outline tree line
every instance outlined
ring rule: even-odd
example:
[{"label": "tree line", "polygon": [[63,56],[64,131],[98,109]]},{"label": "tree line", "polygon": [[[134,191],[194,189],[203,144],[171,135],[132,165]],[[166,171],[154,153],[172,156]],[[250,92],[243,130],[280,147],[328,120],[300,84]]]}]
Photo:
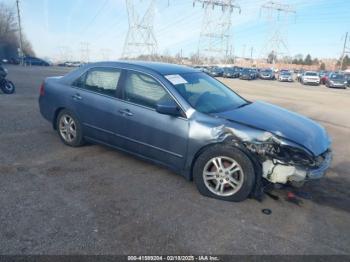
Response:
[{"label": "tree line", "polygon": [[[0,58],[13,59],[18,58],[18,51],[20,44],[18,29],[18,25],[16,19],[15,10],[9,7],[3,3],[0,3]],[[35,56],[33,49],[29,41],[28,41],[24,35],[22,40],[23,44],[22,49],[25,56]]]}]

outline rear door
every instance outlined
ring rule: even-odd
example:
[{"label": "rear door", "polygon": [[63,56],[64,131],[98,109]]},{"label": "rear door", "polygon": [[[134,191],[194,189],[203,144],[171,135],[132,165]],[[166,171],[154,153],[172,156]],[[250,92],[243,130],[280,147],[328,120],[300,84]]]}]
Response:
[{"label": "rear door", "polygon": [[125,139],[125,143],[126,149],[133,152],[162,163],[170,167],[177,169],[183,168],[187,150],[189,122],[185,117],[177,117],[158,113],[155,109],[157,102],[161,99],[174,99],[159,81],[150,75],[130,70],[126,75],[122,87],[122,94],[123,101],[120,105],[121,109],[121,114],[124,119],[122,126],[123,127],[122,134]]},{"label": "rear door", "polygon": [[97,141],[120,146],[122,142],[115,134],[119,134],[120,130],[118,125],[113,124],[113,122],[122,120],[122,117],[119,112],[120,108],[120,100],[116,98],[118,97],[119,84],[121,77],[121,70],[117,68],[103,67],[102,68],[98,67],[89,70],[73,83],[75,91],[71,98],[73,100],[74,106],[79,118],[82,123],[83,127],[84,136]]}]

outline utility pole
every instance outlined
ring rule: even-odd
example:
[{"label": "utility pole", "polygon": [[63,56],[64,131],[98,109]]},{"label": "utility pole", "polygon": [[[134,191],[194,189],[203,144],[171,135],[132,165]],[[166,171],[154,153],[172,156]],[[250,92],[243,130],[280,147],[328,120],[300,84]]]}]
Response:
[{"label": "utility pole", "polygon": [[245,58],[246,44],[243,45],[242,54],[242,58],[245,59]]},{"label": "utility pole", "polygon": [[110,60],[110,56],[111,50],[107,48],[102,48],[104,49],[100,49],[101,59],[104,61],[108,61]]},{"label": "utility pole", "polygon": [[[280,1],[269,1],[261,6],[260,13],[266,12],[268,16],[268,21],[270,24],[271,31],[263,48],[261,52],[261,57],[267,57],[268,54],[273,54],[273,65],[278,56],[289,55],[289,50],[287,44],[287,29],[288,15],[292,14],[296,15],[296,10],[292,7],[290,5],[284,4]],[[280,15],[285,15],[284,19]]]},{"label": "utility pole", "polygon": [[19,0],[16,0],[17,12],[18,23],[19,31],[19,35],[20,41],[19,43],[20,47],[20,51],[21,65],[23,65],[24,52],[23,51],[23,42],[22,31],[20,9]]},{"label": "utility pole", "polygon": [[141,55],[152,56],[156,54],[158,44],[154,32],[153,27],[155,12],[155,0],[149,0],[149,4],[147,9],[141,18],[136,10],[138,8],[138,4],[134,3],[138,0],[126,0],[126,3],[128,15],[129,27],[125,41],[122,56],[124,58],[136,58]]},{"label": "utility pole", "polygon": [[254,49],[255,48],[251,47],[250,52],[250,58],[252,62],[253,60],[253,53]]},{"label": "utility pole", "polygon": [[193,0],[193,7],[197,3],[201,4],[201,5],[204,10],[204,14],[198,47],[198,51],[199,55],[205,57],[205,58],[226,59],[229,52],[231,41],[231,28],[232,24],[231,20],[234,9],[238,9],[240,14],[241,11],[240,6],[235,4],[235,0]]},{"label": "utility pole", "polygon": [[346,54],[350,54],[350,47],[347,47],[348,36],[348,32],[346,32],[346,36],[345,37],[343,49],[341,61],[340,70],[342,70],[345,56]]},{"label": "utility pole", "polygon": [[89,53],[90,55],[89,43],[87,42],[82,42],[80,43],[81,49],[80,48],[81,54],[81,62],[89,63]]}]

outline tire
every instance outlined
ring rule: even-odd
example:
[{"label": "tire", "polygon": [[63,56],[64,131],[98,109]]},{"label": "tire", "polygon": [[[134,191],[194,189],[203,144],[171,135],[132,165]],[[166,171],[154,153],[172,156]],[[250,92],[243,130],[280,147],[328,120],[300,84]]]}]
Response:
[{"label": "tire", "polygon": [[76,116],[70,111],[65,109],[64,109],[59,112],[59,113],[56,120],[56,128],[59,136],[64,144],[65,144],[72,147],[78,147],[84,145],[84,141],[83,137],[82,128],[80,122]]},{"label": "tire", "polygon": [[[207,149],[197,158],[193,168],[193,178],[197,188],[200,193],[205,196],[226,201],[239,202],[245,200],[251,193],[255,184],[255,173],[253,164],[246,154],[245,154],[240,150],[232,146],[220,144],[212,146]],[[216,165],[222,167],[221,173],[217,171]],[[216,160],[221,158],[220,163]],[[215,192],[216,189],[221,192]],[[236,187],[232,187],[233,184]],[[231,172],[236,170],[236,172]],[[207,179],[204,178],[205,175]]]},{"label": "tire", "polygon": [[2,89],[3,93],[8,94],[13,94],[15,91],[15,84],[14,86],[13,82],[7,80],[6,79],[1,87],[1,91]]}]

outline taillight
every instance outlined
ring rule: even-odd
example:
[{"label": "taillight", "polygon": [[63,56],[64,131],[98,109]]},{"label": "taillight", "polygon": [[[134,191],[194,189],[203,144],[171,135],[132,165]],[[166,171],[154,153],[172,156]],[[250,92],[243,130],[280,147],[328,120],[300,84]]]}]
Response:
[{"label": "taillight", "polygon": [[40,92],[40,96],[44,96],[45,94],[45,89],[44,82],[43,82],[40,87],[39,94]]}]

